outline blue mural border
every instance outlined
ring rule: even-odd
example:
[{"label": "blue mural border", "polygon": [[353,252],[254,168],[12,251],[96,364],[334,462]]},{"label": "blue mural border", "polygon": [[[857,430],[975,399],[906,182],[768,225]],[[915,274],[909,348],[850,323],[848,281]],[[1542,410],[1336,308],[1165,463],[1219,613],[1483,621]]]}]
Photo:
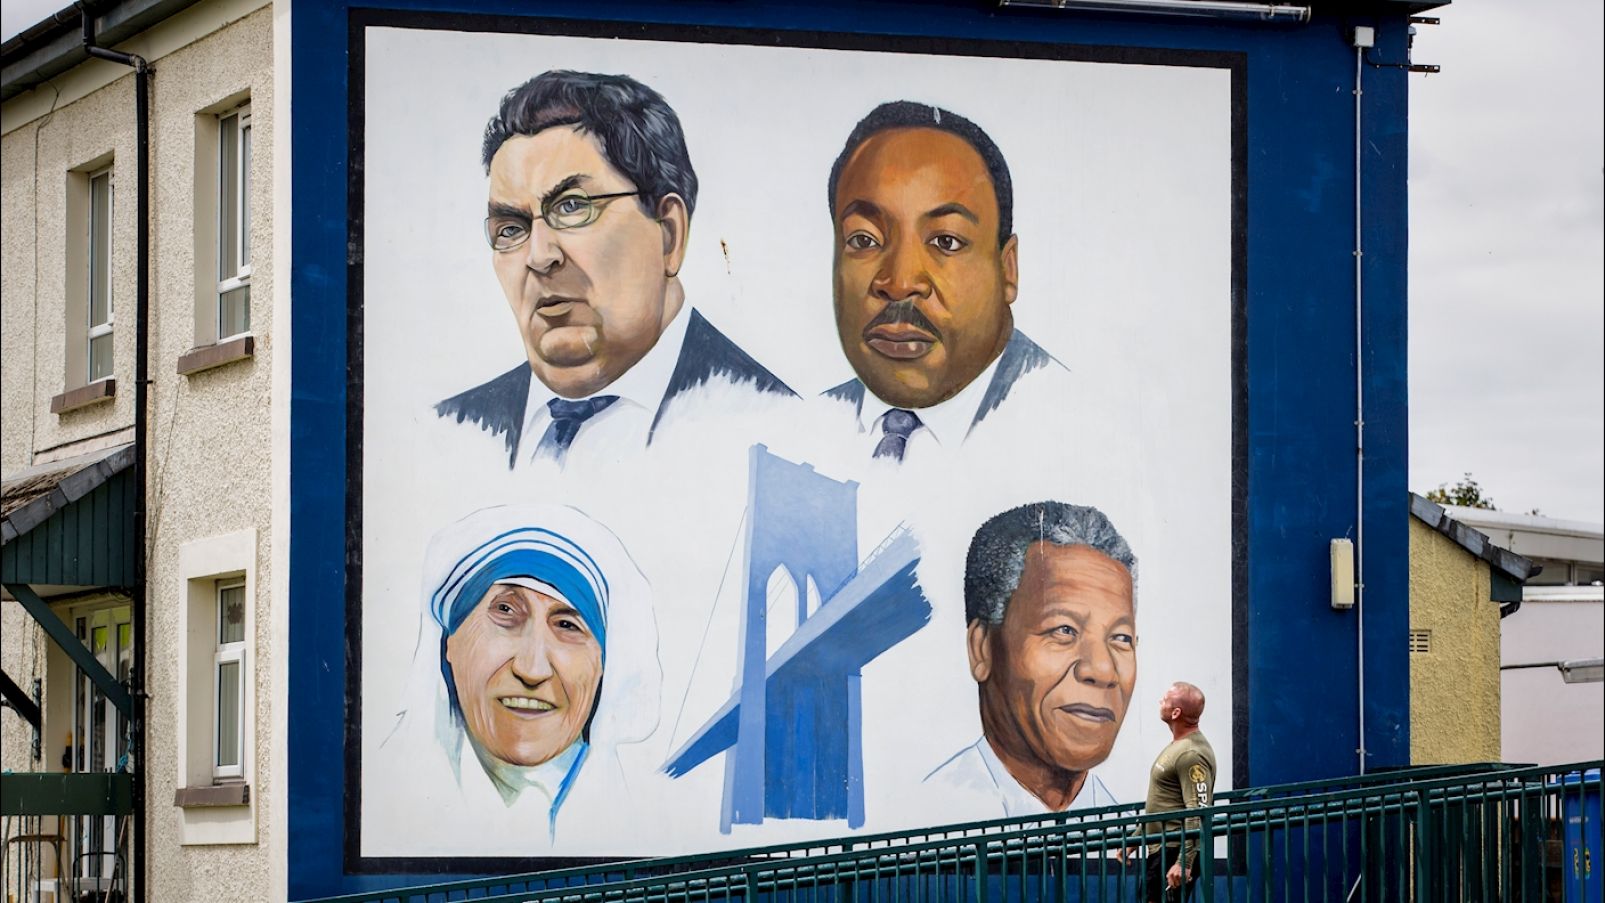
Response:
[{"label": "blue mural border", "polygon": [[[1331,21],[1303,29],[1108,17],[1066,17],[1052,11],[997,12],[987,4],[950,0],[921,7],[919,17],[892,3],[613,5],[606,12],[578,2],[542,4],[543,20],[523,19],[521,3],[396,0],[385,8],[300,4],[292,15],[292,322],[288,835],[291,897],[392,886],[420,877],[558,866],[574,859],[362,860],[347,789],[360,784],[349,725],[360,727],[360,695],[350,692],[360,669],[360,607],[360,596],[360,525],[346,515],[360,495],[360,241],[360,155],[327,139],[360,118],[361,74],[352,55],[365,25],[428,21],[426,27],[526,31],[534,20],[621,36],[718,42],[718,35],[745,34],[740,43],[908,50],[916,43],[977,56],[979,47],[1050,48],[1054,58],[1125,62],[1230,59],[1233,77],[1233,622],[1236,784],[1353,773],[1354,717],[1338,704],[1312,714],[1297,702],[1354,680],[1353,635],[1325,607],[1325,539],[1353,532],[1352,313],[1320,289],[1351,285],[1352,257],[1332,253],[1352,230],[1352,185],[1341,176],[1351,124],[1326,96],[1350,63],[1342,36],[1353,23],[1380,26],[1378,57],[1403,57],[1403,17]],[[1373,71],[1366,139],[1378,158],[1366,181],[1367,363],[1367,628],[1367,742],[1377,767],[1408,762],[1408,658],[1380,644],[1406,624],[1404,261],[1405,80],[1402,72]],[[1297,341],[1339,330],[1347,320],[1351,338],[1304,354]],[[1349,642],[1347,668],[1340,643],[1286,642],[1314,629]]]}]

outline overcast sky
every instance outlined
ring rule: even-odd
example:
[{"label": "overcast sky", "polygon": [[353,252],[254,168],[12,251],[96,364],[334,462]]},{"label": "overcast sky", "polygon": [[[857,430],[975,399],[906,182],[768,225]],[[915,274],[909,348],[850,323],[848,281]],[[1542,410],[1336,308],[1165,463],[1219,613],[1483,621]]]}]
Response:
[{"label": "overcast sky", "polygon": [[1601,338],[1605,330],[1605,191],[1602,104],[1602,17],[1600,0],[1552,0],[1541,5],[1500,0],[1463,0],[1438,12],[1442,25],[1418,27],[1415,62],[1442,64],[1441,75],[1411,75],[1410,256],[1410,486],[1419,493],[1471,471],[1500,509],[1596,522],[1605,520],[1605,381]]},{"label": "overcast sky", "polygon": [[[1470,471],[1501,509],[1596,522],[1605,521],[1605,171],[1603,12],[1600,0],[1554,0],[1538,5],[1505,0],[1464,0],[1436,12],[1443,24],[1419,27],[1414,61],[1443,65],[1441,75],[1411,75],[1410,252],[1410,488],[1421,493]],[[6,0],[0,27],[6,39],[65,5],[62,0]]]}]

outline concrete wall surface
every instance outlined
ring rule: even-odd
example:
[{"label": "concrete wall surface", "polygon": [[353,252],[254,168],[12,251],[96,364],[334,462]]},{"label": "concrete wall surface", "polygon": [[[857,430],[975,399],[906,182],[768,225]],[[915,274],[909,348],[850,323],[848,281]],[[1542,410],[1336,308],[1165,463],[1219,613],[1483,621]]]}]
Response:
[{"label": "concrete wall surface", "polygon": [[[140,767],[147,775],[147,900],[262,900],[270,887],[272,839],[280,821],[269,764],[271,626],[271,462],[274,126],[273,11],[260,0],[219,0],[196,5],[118,47],[151,62],[150,190],[150,393],[148,483],[147,749]],[[94,61],[5,104],[3,155],[3,323],[0,467],[6,473],[133,438],[136,264],[136,134],[133,74]],[[62,415],[50,412],[51,398],[70,386],[65,367],[73,260],[66,243],[69,172],[98,161],[111,162],[116,186],[113,225],[116,398]],[[205,259],[217,182],[215,146],[218,116],[244,102],[251,110],[252,301],[250,315],[254,355],[190,375],[178,373],[178,360],[216,327],[198,319],[214,308],[212,261]],[[211,683],[183,685],[184,673],[210,674],[214,623],[201,624],[196,593],[215,593],[215,578],[236,575],[247,578],[244,780],[250,784],[250,805],[203,810],[175,806],[175,790],[194,781],[197,760],[211,784],[210,758],[185,760],[186,749],[210,757],[210,726],[192,729],[211,708]],[[1,715],[0,767],[22,771],[58,769],[70,719],[72,678],[52,667],[46,689],[46,755],[36,764],[25,753],[31,734],[15,713]],[[3,605],[4,670],[27,687],[55,657],[18,604]],[[214,574],[191,551],[214,547],[222,538],[234,553]],[[56,607],[68,621],[99,603],[82,598]]]},{"label": "concrete wall surface", "polygon": [[[1504,670],[1502,676],[1503,733],[1502,758],[1506,761],[1553,765],[1605,757],[1605,683],[1565,684],[1557,668],[1542,667]],[[1502,664],[1506,666],[1605,656],[1605,602],[1595,601],[1525,601],[1518,611],[1503,622]]]},{"label": "concrete wall surface", "polygon": [[1411,758],[1413,765],[1440,764],[1498,760],[1500,752],[1499,606],[1490,600],[1489,565],[1413,517],[1410,521],[1410,632],[1430,631],[1429,651],[1411,653]]}]

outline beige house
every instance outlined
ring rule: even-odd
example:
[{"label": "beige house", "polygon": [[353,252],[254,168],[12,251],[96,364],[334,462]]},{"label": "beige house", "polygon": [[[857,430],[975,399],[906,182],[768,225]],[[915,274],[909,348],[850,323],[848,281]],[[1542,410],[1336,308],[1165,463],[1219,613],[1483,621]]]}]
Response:
[{"label": "beige house", "polygon": [[[4,883],[8,900],[64,901],[86,891],[123,890],[147,901],[285,898],[279,739],[283,680],[272,668],[283,625],[276,625],[273,497],[286,476],[273,410],[286,380],[284,347],[274,342],[275,309],[283,293],[273,220],[283,162],[275,152],[275,127],[285,96],[275,77],[276,6],[263,0],[105,3],[87,25],[70,9],[9,39],[3,47],[3,322],[0,469],[4,476],[5,574],[3,665],[8,704],[0,716],[0,769],[39,776],[28,793],[7,784]],[[147,620],[141,632],[138,582],[117,564],[137,561],[134,474],[146,474]],[[43,627],[50,617],[112,677],[148,694],[123,700],[91,678]],[[135,449],[139,353],[147,342],[149,446]],[[141,162],[139,66],[147,66],[148,158]],[[141,240],[148,242],[148,285],[138,262]],[[84,46],[90,38],[115,58],[93,58]],[[149,207],[148,235],[139,234],[141,203]],[[117,559],[98,577],[88,562]],[[61,783],[63,772],[89,776],[89,782]]]},{"label": "beige house", "polygon": [[1503,618],[1516,613],[1521,604],[1521,585],[1536,569],[1529,560],[1493,544],[1487,536],[1450,517],[1442,507],[1412,493],[1409,531],[1410,553],[1410,703],[1412,764],[1423,765],[1497,761],[1501,759],[1500,638]]}]

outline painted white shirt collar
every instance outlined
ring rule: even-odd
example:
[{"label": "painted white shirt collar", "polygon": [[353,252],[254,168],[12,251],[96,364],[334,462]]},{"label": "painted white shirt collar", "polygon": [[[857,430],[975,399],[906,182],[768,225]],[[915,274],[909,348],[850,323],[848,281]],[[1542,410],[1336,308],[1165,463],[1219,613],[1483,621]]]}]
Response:
[{"label": "painted white shirt collar", "polygon": [[[973,424],[981,402],[1002,358],[1001,352],[978,376],[952,397],[935,405],[913,411],[920,419],[921,425],[910,437],[910,445],[916,444],[919,438],[927,436],[943,447],[953,448],[962,443]],[[865,385],[864,399],[860,411],[860,430],[870,434],[874,444],[878,445],[884,434],[883,422],[886,414],[898,407],[879,398]]]},{"label": "painted white shirt collar", "polygon": [[[681,308],[654,345],[641,360],[610,384],[586,398],[608,395],[617,396],[620,400],[596,417],[619,417],[628,409],[645,413],[645,423],[649,426],[664,398],[679,360],[691,317],[689,304],[682,304]],[[552,419],[547,403],[558,396],[532,373],[530,379],[518,459],[526,462],[531,460]]]},{"label": "painted white shirt collar", "polygon": [[[983,735],[974,746],[996,787],[1007,817],[1050,813],[1049,808],[1038,798],[1023,787],[1006,768]],[[1087,772],[1081,789],[1066,807],[1066,811],[1112,805],[1116,802],[1093,768]]]}]

